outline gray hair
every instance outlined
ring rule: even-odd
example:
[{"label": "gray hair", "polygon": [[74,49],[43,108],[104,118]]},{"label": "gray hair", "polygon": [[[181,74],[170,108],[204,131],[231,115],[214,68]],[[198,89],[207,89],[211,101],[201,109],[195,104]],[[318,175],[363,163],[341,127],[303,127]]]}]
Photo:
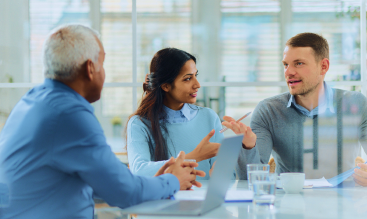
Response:
[{"label": "gray hair", "polygon": [[75,24],[70,24],[55,28],[50,34],[44,43],[43,52],[44,74],[46,78],[62,80],[72,80],[77,77],[78,71],[85,62],[89,59],[99,68],[98,64],[98,60],[100,49],[97,39],[99,39],[99,34],[94,30],[86,26]]}]

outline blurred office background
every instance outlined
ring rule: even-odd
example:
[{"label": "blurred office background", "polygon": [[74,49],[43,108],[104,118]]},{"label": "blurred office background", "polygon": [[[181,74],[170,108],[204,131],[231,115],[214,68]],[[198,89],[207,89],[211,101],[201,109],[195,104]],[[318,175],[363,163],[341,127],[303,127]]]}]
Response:
[{"label": "blurred office background", "polygon": [[[334,87],[365,92],[367,88],[365,66],[361,66],[361,53],[366,51],[365,45],[365,28],[361,31],[360,8],[361,0],[170,0],[9,0],[0,0],[0,131],[10,112],[22,95],[32,87],[44,81],[41,56],[43,42],[50,30],[61,24],[72,23],[81,23],[98,30],[107,54],[105,62],[106,79],[101,100],[93,104],[98,118],[112,147],[114,152],[123,152],[125,146],[123,133],[128,116],[135,110],[142,95],[142,84],[144,77],[149,71],[149,63],[155,52],[166,47],[175,47],[189,52],[197,57],[197,65],[201,87],[198,98],[198,104],[214,109],[220,116],[229,115],[238,118],[249,111],[253,110],[259,101],[288,90],[283,75],[282,54],[286,40],[298,33],[311,32],[322,34],[329,41],[331,66],[326,78]],[[250,119],[246,119],[244,123],[249,124]]]}]

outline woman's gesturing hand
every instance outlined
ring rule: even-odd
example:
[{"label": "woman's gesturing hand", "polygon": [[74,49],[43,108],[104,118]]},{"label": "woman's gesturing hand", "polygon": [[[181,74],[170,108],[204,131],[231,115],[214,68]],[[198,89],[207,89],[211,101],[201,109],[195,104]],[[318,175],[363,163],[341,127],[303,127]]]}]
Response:
[{"label": "woman's gesturing hand", "polygon": [[214,157],[218,152],[220,145],[219,143],[215,143],[209,142],[211,138],[215,133],[215,130],[213,129],[214,130],[210,131],[208,135],[204,137],[194,150],[186,155],[186,159],[194,159],[198,162]]}]

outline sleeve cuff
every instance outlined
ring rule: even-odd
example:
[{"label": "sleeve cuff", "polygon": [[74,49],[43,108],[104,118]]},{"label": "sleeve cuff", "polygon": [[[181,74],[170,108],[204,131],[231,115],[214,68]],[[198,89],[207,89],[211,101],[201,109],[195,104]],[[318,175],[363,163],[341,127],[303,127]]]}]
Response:
[{"label": "sleeve cuff", "polygon": [[247,150],[250,150],[256,147],[256,142],[255,145],[253,148],[250,148],[246,147],[242,142],[242,147]]},{"label": "sleeve cuff", "polygon": [[171,191],[170,189],[170,194],[168,195],[172,195],[174,194],[178,191],[180,190],[180,184],[178,178],[172,174],[164,174],[159,177],[164,177],[162,178],[166,179],[167,184],[170,185]]}]

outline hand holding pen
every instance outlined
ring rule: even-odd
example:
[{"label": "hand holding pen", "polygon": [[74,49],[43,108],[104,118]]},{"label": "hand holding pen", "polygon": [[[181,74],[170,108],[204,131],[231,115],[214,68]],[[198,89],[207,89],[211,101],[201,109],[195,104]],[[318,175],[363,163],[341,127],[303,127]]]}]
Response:
[{"label": "hand holding pen", "polygon": [[252,130],[252,129],[241,122],[241,120],[247,117],[251,112],[249,112],[238,120],[237,121],[231,117],[227,116],[224,116],[223,118],[224,122],[222,122],[222,125],[226,127],[227,129],[223,129],[222,128],[221,133],[228,129],[230,129],[235,133],[238,134],[244,134],[244,137],[242,141],[243,145],[245,145],[246,149],[250,149],[254,147],[255,147],[256,143],[257,136],[256,135]]}]

